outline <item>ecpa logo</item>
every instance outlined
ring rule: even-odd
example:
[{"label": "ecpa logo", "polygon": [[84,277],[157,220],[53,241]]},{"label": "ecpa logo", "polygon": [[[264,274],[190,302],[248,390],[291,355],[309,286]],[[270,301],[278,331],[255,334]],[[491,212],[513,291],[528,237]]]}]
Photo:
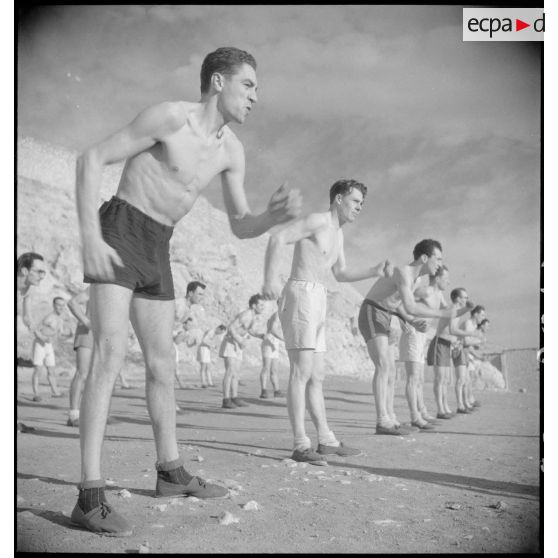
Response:
[{"label": "ecpa logo", "polygon": [[545,18],[543,8],[463,8],[463,41],[542,41],[544,37]]}]

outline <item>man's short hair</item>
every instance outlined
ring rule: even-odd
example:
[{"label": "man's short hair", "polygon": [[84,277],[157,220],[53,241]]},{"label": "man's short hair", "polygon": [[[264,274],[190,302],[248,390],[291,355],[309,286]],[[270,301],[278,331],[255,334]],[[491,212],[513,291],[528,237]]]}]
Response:
[{"label": "man's short hair", "polygon": [[227,329],[225,325],[223,324],[219,324],[221,325],[218,325],[216,329],[220,331],[225,331]]},{"label": "man's short hair", "polygon": [[456,288],[451,291],[450,296],[452,302],[456,302],[457,298],[459,298],[466,291],[464,288],[458,287],[460,288]]},{"label": "man's short hair", "polygon": [[57,300],[60,300],[65,303],[65,299],[64,298],[60,296],[57,296],[53,298],[52,302],[53,306],[55,304]]},{"label": "man's short hair", "polygon": [[256,295],[252,295],[249,300],[249,306],[250,308],[253,306],[258,304],[260,300],[264,300],[262,295],[260,294],[254,294]]},{"label": "man's short hair", "polygon": [[194,292],[195,292],[198,287],[203,289],[204,290],[206,289],[206,285],[202,283],[199,281],[192,281],[188,283],[186,291],[186,295],[188,295]]},{"label": "man's short hair", "polygon": [[471,311],[471,316],[473,316],[478,313],[486,310],[485,309],[482,305],[476,305]]},{"label": "man's short hair", "polygon": [[439,266],[437,270],[433,275],[429,275],[429,278],[431,282],[435,280],[437,278],[441,277],[444,273],[449,271],[446,265],[443,264]]},{"label": "man's short hair", "polygon": [[416,244],[413,250],[413,257],[415,261],[420,258],[424,253],[427,257],[431,257],[435,249],[442,251],[442,247],[439,241],[431,239],[425,239]]},{"label": "man's short hair", "polygon": [[17,260],[17,273],[20,274],[22,269],[25,268],[29,270],[32,267],[34,260],[39,260],[44,261],[43,256],[37,253],[32,252],[28,252],[21,255]]},{"label": "man's short hair", "polygon": [[480,328],[486,324],[491,322],[490,321],[488,318],[483,319],[480,323],[479,322],[478,328]]},{"label": "man's short hair", "polygon": [[334,183],[331,187],[329,191],[330,205],[332,204],[338,194],[344,196],[352,191],[353,187],[357,189],[362,193],[364,199],[367,193],[367,187],[363,184],[355,180],[351,179],[340,179]]},{"label": "man's short hair", "polygon": [[251,54],[243,50],[233,47],[221,47],[207,55],[202,64],[200,75],[200,88],[202,94],[209,92],[211,81],[211,76],[217,72],[227,76],[233,75],[240,66],[246,63],[256,70],[257,66],[256,61]]}]

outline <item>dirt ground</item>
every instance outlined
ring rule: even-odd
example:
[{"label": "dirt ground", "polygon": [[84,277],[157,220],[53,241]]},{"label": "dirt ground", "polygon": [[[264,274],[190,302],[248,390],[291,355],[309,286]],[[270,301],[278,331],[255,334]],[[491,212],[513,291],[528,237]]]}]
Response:
[{"label": "dirt ground", "polygon": [[[475,413],[439,422],[434,432],[417,431],[403,437],[374,435],[375,419],[370,382],[333,376],[326,379],[325,393],[329,424],[340,440],[364,450],[365,456],[330,459],[328,468],[289,463],[292,443],[285,399],[260,400],[256,369],[244,371],[241,393],[251,406],[232,410],[220,409],[221,396],[219,388],[201,389],[192,380],[190,389],[176,390],[177,400],[184,410],[177,418],[177,436],[187,470],[233,488],[230,498],[223,500],[155,499],[155,451],[144,399],[144,385],[137,376],[132,390],[115,389],[111,413],[117,423],[107,426],[103,457],[103,472],[112,481],[107,490],[109,500],[134,526],[133,536],[118,539],[99,536],[70,525],[69,516],[76,501],[79,476],[79,430],[65,426],[68,400],[45,397],[42,403],[31,402],[30,369],[18,368],[18,420],[36,430],[17,434],[17,550],[38,552],[271,553],[495,553],[539,552],[540,478],[539,393],[485,392],[478,394],[483,406]],[[397,383],[396,410],[400,420],[409,421],[403,382]],[[221,525],[218,516],[229,511],[239,522]],[[424,389],[430,409],[434,409],[431,383]],[[242,509],[250,500],[258,503],[257,510]],[[58,383],[67,391],[70,379],[63,376]],[[315,433],[309,420],[307,429],[315,443]],[[117,495],[124,488],[130,493],[128,497]]]}]

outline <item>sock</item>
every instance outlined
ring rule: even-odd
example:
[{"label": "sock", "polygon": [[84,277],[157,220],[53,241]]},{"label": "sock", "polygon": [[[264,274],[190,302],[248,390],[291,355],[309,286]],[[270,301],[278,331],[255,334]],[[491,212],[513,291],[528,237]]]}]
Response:
[{"label": "sock", "polygon": [[164,463],[156,463],[157,475],[160,479],[176,484],[180,484],[187,485],[194,477],[188,473],[186,471],[183,466],[183,462],[181,458],[177,458],[176,460]]},{"label": "sock", "polygon": [[305,435],[304,435],[300,437],[295,437],[294,442],[294,450],[304,451],[305,450],[309,448],[311,448],[311,442],[310,438]]},{"label": "sock", "polygon": [[105,484],[104,480],[98,480],[96,481],[86,481],[78,485],[79,491],[78,504],[83,513],[86,514],[91,510],[99,506],[102,502],[106,502],[105,494],[104,492]]},{"label": "sock", "polygon": [[336,438],[333,432],[332,431],[328,431],[324,433],[318,433],[318,440],[319,444],[326,445],[334,447],[339,447],[340,443]]},{"label": "sock", "polygon": [[80,413],[79,409],[70,409],[69,413],[69,417],[72,421],[73,420],[79,419]]}]

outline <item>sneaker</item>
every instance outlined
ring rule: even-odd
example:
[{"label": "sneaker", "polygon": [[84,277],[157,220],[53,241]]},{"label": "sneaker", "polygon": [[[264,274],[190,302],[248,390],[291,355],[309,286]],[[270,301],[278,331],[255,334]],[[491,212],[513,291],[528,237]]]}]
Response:
[{"label": "sneaker", "polygon": [[390,435],[401,436],[405,434],[399,429],[394,426],[387,426],[377,425],[376,428],[376,434],[379,435]]},{"label": "sneaker", "polygon": [[342,457],[354,456],[358,456],[363,455],[362,451],[358,449],[345,446],[341,441],[338,447],[322,444],[318,445],[317,453],[324,455],[336,455]]},{"label": "sneaker", "polygon": [[280,390],[275,390],[273,394],[275,398],[280,397],[285,397],[286,395],[284,391]]},{"label": "sneaker", "polygon": [[208,385],[204,384],[203,385],[202,383],[201,388],[205,388],[204,389],[208,387]]},{"label": "sneaker", "polygon": [[236,406],[241,407],[246,407],[250,405],[243,400],[238,397],[234,397],[230,399]]},{"label": "sneaker", "polygon": [[28,433],[37,430],[33,427],[28,426],[21,422],[18,422],[17,425],[17,431],[24,433]]},{"label": "sneaker", "polygon": [[74,419],[70,418],[68,418],[66,425],[66,426],[73,427],[79,427],[79,418]]},{"label": "sneaker", "polygon": [[229,398],[224,398],[222,404],[222,408],[229,409],[234,409],[238,406]]},{"label": "sneaker", "polygon": [[458,408],[456,412],[459,414],[472,414],[470,413],[473,412],[466,408]]},{"label": "sneaker", "polygon": [[270,394],[270,390],[262,390],[260,395],[259,398],[264,399],[268,399],[271,397]]},{"label": "sneaker", "polygon": [[436,418],[435,417],[430,415],[427,413],[421,413],[422,418],[426,421],[429,422],[435,422],[436,420]]},{"label": "sneaker", "polygon": [[437,413],[436,417],[439,419],[450,419],[453,417],[449,414],[443,413]]},{"label": "sneaker", "polygon": [[417,432],[417,428],[414,426],[408,425],[398,424],[394,427],[398,430],[404,435],[409,434],[415,432]]},{"label": "sneaker", "polygon": [[308,448],[304,450],[295,449],[291,457],[295,461],[300,462],[307,463],[318,466],[327,466],[327,460],[323,456],[316,452],[312,448]]},{"label": "sneaker", "polygon": [[412,421],[411,424],[412,425],[421,430],[430,430],[435,429],[433,425],[426,421],[422,423],[418,421]]},{"label": "sneaker", "polygon": [[113,508],[104,502],[84,515],[83,512],[77,503],[72,512],[71,517],[71,523],[75,525],[83,527],[93,532],[107,536],[120,537],[130,536],[132,533],[132,527],[122,516],[112,509]]},{"label": "sneaker", "polygon": [[224,498],[228,496],[229,492],[227,488],[214,484],[210,484],[199,477],[195,476],[186,484],[180,484],[167,481],[158,477],[155,492],[155,497],[159,498],[166,497],[182,496],[187,497],[191,496],[202,499],[217,498]]}]

